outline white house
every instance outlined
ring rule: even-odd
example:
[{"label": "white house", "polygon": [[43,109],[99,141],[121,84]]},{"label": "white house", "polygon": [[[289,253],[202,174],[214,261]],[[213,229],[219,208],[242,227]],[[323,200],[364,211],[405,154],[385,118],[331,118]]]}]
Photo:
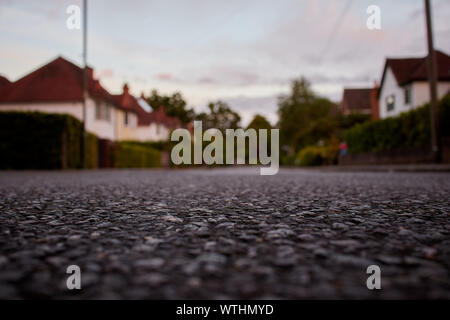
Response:
[{"label": "white house", "polygon": [[[88,97],[86,101],[86,114],[85,121],[87,130],[100,138],[112,140],[127,140],[154,141],[167,140],[171,130],[181,126],[178,119],[169,117],[165,114],[163,109],[153,110],[145,101],[143,97],[137,99],[129,93],[127,84],[124,88],[124,92],[120,95],[112,95],[101,86],[100,82],[93,77],[93,69],[88,67]],[[61,57],[54,60],[14,82],[10,82],[2,78],[0,89],[0,111],[36,111],[50,113],[69,114],[82,121],[83,117],[83,69]]]},{"label": "white house", "polygon": [[[174,129],[181,127],[181,122],[176,118],[167,116],[163,108],[154,109],[147,104],[143,95],[139,98],[134,97],[129,91],[129,87],[125,83],[122,94],[114,96],[117,104],[120,107],[125,111],[123,120],[119,120],[118,140],[125,140],[150,141],[167,141],[170,137],[170,132]],[[123,126],[128,123],[128,127]]]},{"label": "white house", "polygon": [[[70,114],[81,121],[83,117],[83,69],[63,58],[58,58],[30,73],[18,80],[0,88],[0,111],[36,111],[49,113]],[[88,67],[88,97],[86,101],[86,130],[102,138],[116,141],[117,135],[117,121],[122,110],[116,106],[113,96],[107,92],[93,76],[93,70]]]},{"label": "white house", "polygon": [[[429,86],[427,80],[427,56],[420,58],[387,58],[385,64],[380,85],[378,99],[379,97],[379,115],[381,119],[398,115],[402,112],[405,112],[421,106],[430,101]],[[437,67],[438,82],[437,89],[438,98],[441,98],[450,91],[450,57],[444,53],[436,50],[435,52]]]}]

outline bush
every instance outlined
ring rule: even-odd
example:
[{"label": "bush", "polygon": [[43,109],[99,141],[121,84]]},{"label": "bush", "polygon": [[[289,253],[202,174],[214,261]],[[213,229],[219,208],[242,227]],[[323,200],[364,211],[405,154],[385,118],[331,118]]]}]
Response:
[{"label": "bush", "polygon": [[307,146],[299,151],[297,157],[296,162],[301,166],[318,166],[322,165],[326,163],[327,155],[327,148],[323,146]]},{"label": "bush", "polygon": [[308,146],[300,150],[297,154],[295,161],[296,165],[307,166],[332,165],[337,163],[339,150],[339,139],[335,136],[331,136],[328,141],[322,141],[322,145],[314,145]]},{"label": "bush", "polygon": [[[58,114],[51,114],[36,112],[0,112],[0,169],[47,169],[78,168],[82,168],[81,149],[83,133],[82,123],[78,120],[70,115]],[[96,168],[98,161],[98,144],[96,135],[89,133],[87,135],[85,147],[87,168]]]},{"label": "bush", "polygon": [[115,150],[114,159],[114,167],[121,168],[138,168],[161,167],[161,152],[153,148],[133,142],[119,142]]},{"label": "bush", "polygon": [[358,124],[370,121],[371,116],[366,114],[356,113],[352,113],[348,115],[344,115],[340,114],[336,117],[337,119],[339,129],[342,130],[348,129]]},{"label": "bush", "polygon": [[97,136],[93,134],[88,132],[86,136],[85,145],[85,158],[86,156],[85,162],[86,168],[92,169],[97,168],[98,168],[99,156],[99,145]]},{"label": "bush", "polygon": [[82,123],[70,115],[50,114],[35,112],[0,112],[0,169],[47,169],[70,168],[77,168],[81,167],[81,149]]},{"label": "bush", "polygon": [[[364,152],[379,151],[383,151],[401,148],[416,147],[423,147],[430,144],[430,117],[429,104],[405,113],[403,113],[398,116],[375,121],[371,121],[356,125],[343,133],[343,140],[347,142],[349,153],[354,154]],[[439,127],[441,136],[450,136],[450,131],[450,97],[446,96],[439,102]]]}]

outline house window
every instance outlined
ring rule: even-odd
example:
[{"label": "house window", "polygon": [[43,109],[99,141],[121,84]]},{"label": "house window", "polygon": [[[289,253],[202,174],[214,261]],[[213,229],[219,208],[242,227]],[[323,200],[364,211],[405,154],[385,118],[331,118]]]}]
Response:
[{"label": "house window", "polygon": [[411,103],[411,87],[409,86],[405,86],[404,89],[404,104],[406,105]]},{"label": "house window", "polygon": [[129,122],[129,117],[128,112],[125,112],[124,121],[125,126],[128,126]]},{"label": "house window", "polygon": [[105,120],[109,122],[110,120],[111,122],[111,110],[110,106],[105,104],[104,107],[105,105]]},{"label": "house window", "polygon": [[387,111],[391,111],[394,110],[395,106],[395,97],[394,95],[390,95],[386,97],[386,103]]},{"label": "house window", "polygon": [[96,120],[110,121],[111,119],[111,108],[107,104],[100,102],[97,101],[95,107],[95,116]]},{"label": "house window", "polygon": [[101,106],[99,102],[96,102],[95,107],[95,118],[96,120],[100,120],[101,118]]}]

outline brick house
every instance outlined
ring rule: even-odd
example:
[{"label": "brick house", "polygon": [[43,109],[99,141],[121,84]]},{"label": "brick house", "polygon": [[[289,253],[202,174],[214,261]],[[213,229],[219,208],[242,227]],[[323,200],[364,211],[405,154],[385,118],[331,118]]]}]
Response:
[{"label": "brick house", "polygon": [[356,113],[370,115],[372,119],[379,119],[378,109],[379,111],[378,100],[378,86],[376,85],[372,88],[344,88],[342,100],[339,107],[340,112],[344,115],[354,114]]}]

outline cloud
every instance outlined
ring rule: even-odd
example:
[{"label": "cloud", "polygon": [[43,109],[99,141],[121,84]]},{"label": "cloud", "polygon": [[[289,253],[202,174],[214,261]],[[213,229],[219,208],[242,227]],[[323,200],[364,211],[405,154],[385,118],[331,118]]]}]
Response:
[{"label": "cloud", "polygon": [[248,125],[255,115],[258,114],[265,116],[273,126],[277,121],[276,110],[277,112],[277,107],[278,95],[273,95],[271,96],[262,96],[258,97],[244,96],[229,97],[221,99],[222,100],[229,104],[232,109],[238,111],[242,118],[241,125],[244,126]]},{"label": "cloud", "polygon": [[331,76],[324,74],[314,74],[308,77],[308,80],[316,84],[323,84],[334,83],[346,85],[347,84],[366,82],[373,80],[373,77],[365,73],[362,74],[353,76]]},{"label": "cloud", "polygon": [[211,77],[205,76],[206,77],[202,77],[197,80],[197,83],[202,84],[216,84],[218,83],[217,79],[215,79]]},{"label": "cloud", "polygon": [[176,81],[177,79],[175,78],[173,74],[169,73],[159,73],[154,76],[155,78],[156,79],[164,81]]},{"label": "cloud", "polygon": [[[157,1],[135,0],[132,5],[122,1],[99,0],[90,2],[88,60],[99,72],[109,90],[119,92],[124,81],[128,81],[133,90],[148,92],[152,87],[166,93],[180,90],[189,102],[200,107],[208,101],[220,98],[228,100],[248,117],[259,110],[276,118],[276,95],[289,91],[289,81],[303,75],[312,82],[314,89],[332,99],[339,99],[343,86],[358,86],[371,85],[375,79],[380,79],[385,56],[420,56],[426,54],[426,46],[422,0],[401,1],[373,0],[353,1],[352,6],[346,9],[346,1],[289,0],[278,2],[268,0],[246,1],[244,6],[240,0],[220,1],[189,0]],[[38,2],[0,1],[0,39],[4,45],[0,53],[0,72],[7,74],[12,80],[60,54],[75,61],[81,62],[81,32],[68,32],[65,26],[65,8],[69,4],[82,2],[78,0],[61,0],[56,6],[54,1],[44,0]],[[448,20],[450,9],[449,0],[435,0],[433,4],[433,12],[436,46],[446,52],[450,51]],[[372,32],[366,28],[366,9],[369,4],[378,4],[382,10],[382,30]]]}]

